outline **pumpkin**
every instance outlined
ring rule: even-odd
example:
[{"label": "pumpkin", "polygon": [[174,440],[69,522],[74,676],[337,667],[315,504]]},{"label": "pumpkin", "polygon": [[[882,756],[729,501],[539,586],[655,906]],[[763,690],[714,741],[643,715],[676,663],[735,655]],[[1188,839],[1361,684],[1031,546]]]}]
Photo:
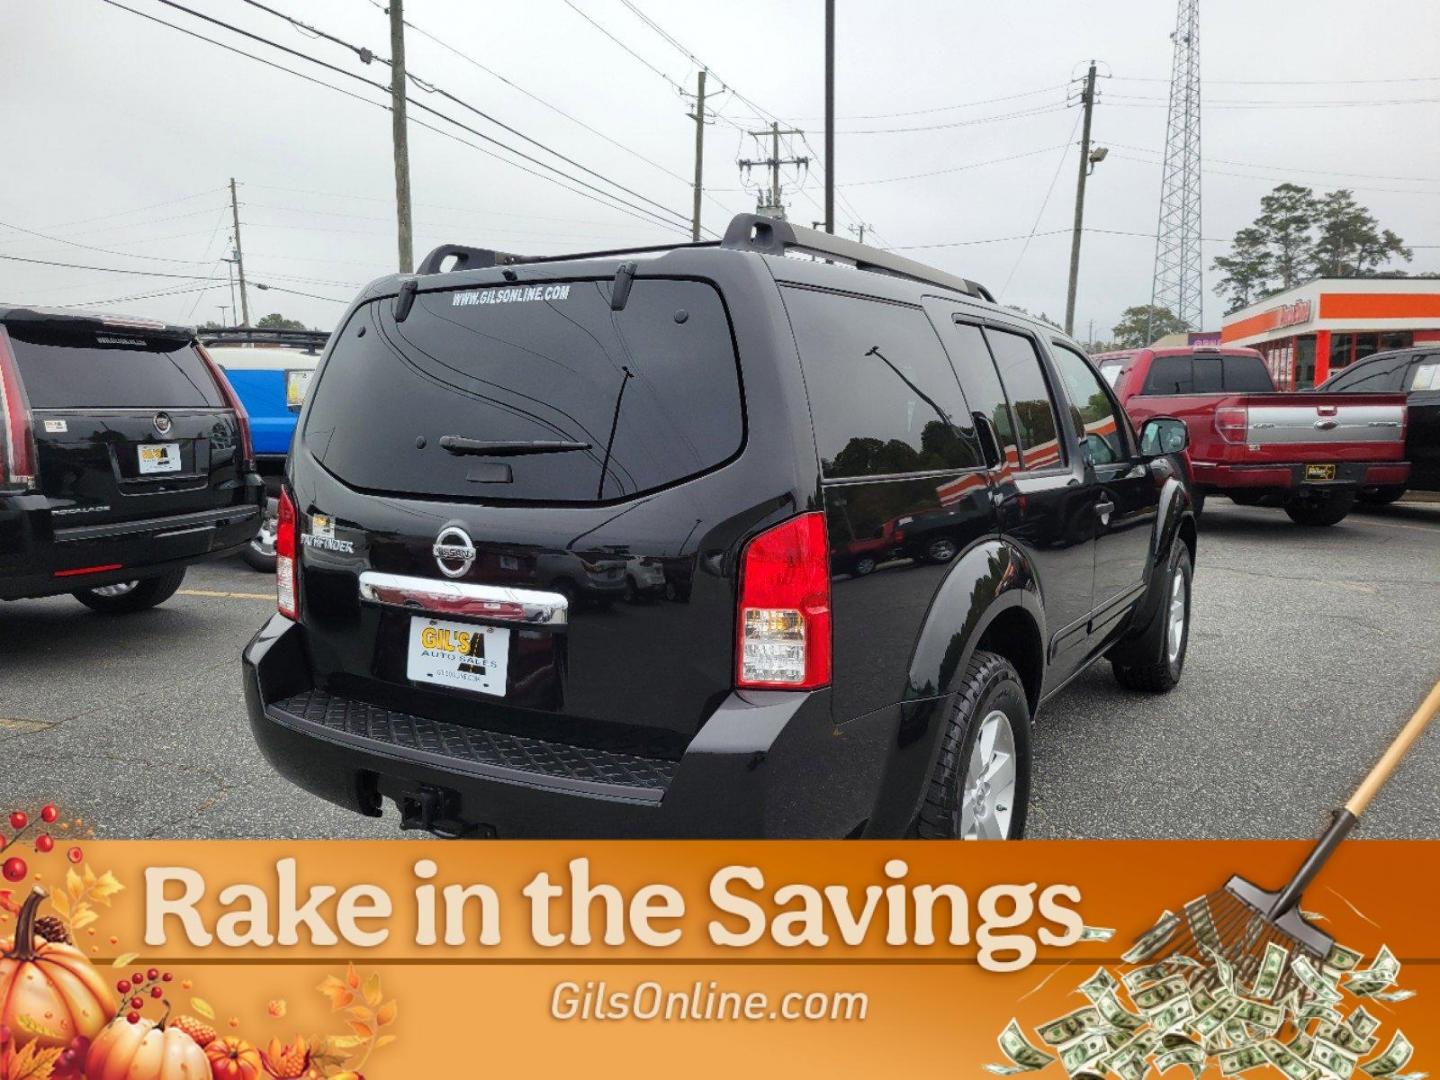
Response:
[{"label": "pumpkin", "polygon": [[211,1080],[211,1067],[205,1051],[187,1034],[179,1028],[145,1019],[132,1023],[122,1016],[111,1022],[97,1037],[90,1048],[85,1067],[86,1080]]},{"label": "pumpkin", "polygon": [[93,1040],[116,1010],[116,1003],[110,989],[79,949],[67,944],[49,941],[35,933],[36,913],[46,893],[37,886],[26,900],[18,917],[15,938],[0,945],[0,1027],[9,1027],[17,1049],[33,1040],[43,1048],[67,1046],[78,1036]]},{"label": "pumpkin", "polygon": [[239,1038],[232,1036],[213,1040],[205,1048],[214,1080],[257,1080],[265,1075],[261,1070],[261,1054],[253,1045]]}]

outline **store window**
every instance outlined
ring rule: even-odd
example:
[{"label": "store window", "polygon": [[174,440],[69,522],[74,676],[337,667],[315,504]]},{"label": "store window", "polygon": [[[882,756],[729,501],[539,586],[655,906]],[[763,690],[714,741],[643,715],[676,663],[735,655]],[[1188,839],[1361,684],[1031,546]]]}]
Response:
[{"label": "store window", "polygon": [[1296,338],[1295,382],[1287,388],[1292,390],[1313,388],[1315,384],[1316,362],[1316,339],[1313,335]]},{"label": "store window", "polygon": [[1329,368],[1332,372],[1348,367],[1354,358],[1354,335],[1346,333],[1337,333],[1332,335]]}]

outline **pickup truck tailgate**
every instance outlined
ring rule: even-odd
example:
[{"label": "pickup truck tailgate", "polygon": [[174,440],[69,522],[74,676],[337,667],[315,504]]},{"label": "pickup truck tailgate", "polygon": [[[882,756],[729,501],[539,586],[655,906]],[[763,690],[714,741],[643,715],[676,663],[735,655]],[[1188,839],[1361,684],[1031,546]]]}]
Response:
[{"label": "pickup truck tailgate", "polygon": [[[1397,460],[1403,456],[1406,402],[1403,394],[1278,394],[1274,395],[1247,395],[1243,406],[1246,415],[1245,436],[1241,441],[1249,445],[1282,445],[1288,449],[1300,444],[1322,448],[1327,452],[1351,447],[1364,455]],[[1217,410],[1217,430],[1225,434],[1224,419]]]}]

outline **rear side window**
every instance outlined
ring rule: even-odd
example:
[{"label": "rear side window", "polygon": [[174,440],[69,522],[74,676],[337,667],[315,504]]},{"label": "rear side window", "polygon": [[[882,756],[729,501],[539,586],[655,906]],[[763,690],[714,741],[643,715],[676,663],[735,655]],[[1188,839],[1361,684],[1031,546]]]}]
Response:
[{"label": "rear side window", "polygon": [[1143,395],[1170,395],[1189,394],[1194,392],[1192,364],[1191,356],[1162,356],[1153,359],[1143,391]]},{"label": "rear side window", "polygon": [[824,476],[833,478],[981,467],[977,448],[963,428],[971,427],[956,375],[928,317],[921,308],[787,286],[782,292],[800,353]]},{"label": "rear side window", "polygon": [[952,354],[971,408],[989,418],[994,428],[1003,461],[1012,467],[1020,467],[1020,457],[1015,425],[1011,409],[981,329],[973,324],[955,322]]},{"label": "rear side window", "polygon": [[[633,496],[706,472],[735,456],[744,441],[744,417],[738,364],[725,307],[712,285],[689,281],[635,279],[623,311],[610,308],[610,278],[421,293],[404,323],[394,322],[392,298],[366,304],[349,320],[312,390],[304,437],[306,447],[325,468],[352,487],[422,496],[548,502],[593,502]],[[559,452],[514,453],[525,445],[497,448],[496,443],[570,445]],[[453,453],[440,446],[444,437],[466,441],[476,453]]]},{"label": "rear side window", "polygon": [[224,407],[224,399],[200,356],[189,343],[146,339],[131,332],[101,332],[13,324],[7,326],[16,360],[31,406],[38,409],[93,408],[171,409],[201,407]]},{"label": "rear side window", "polygon": [[1118,361],[1100,363],[1100,372],[1107,382],[1112,388],[1117,388],[1121,378],[1128,369],[1128,362]]},{"label": "rear side window", "polygon": [[1221,360],[1223,371],[1223,390],[1228,393],[1269,393],[1275,390],[1274,383],[1262,359],[1254,356],[1223,356]]},{"label": "rear side window", "polygon": [[1017,425],[1022,449],[1022,467],[1026,469],[1048,468],[1060,464],[1062,460],[1054,405],[1033,340],[1023,335],[987,327],[985,333],[1011,404]]},{"label": "rear side window", "polygon": [[1429,391],[1440,390],[1440,358],[1428,358],[1416,365],[1412,372],[1408,389],[1412,391]]}]

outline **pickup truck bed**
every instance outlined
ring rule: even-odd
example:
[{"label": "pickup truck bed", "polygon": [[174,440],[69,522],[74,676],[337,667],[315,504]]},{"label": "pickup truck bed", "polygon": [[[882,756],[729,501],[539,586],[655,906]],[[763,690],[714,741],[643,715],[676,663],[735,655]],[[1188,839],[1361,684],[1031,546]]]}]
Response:
[{"label": "pickup truck bed", "polygon": [[1361,487],[1404,485],[1410,472],[1405,457],[1406,404],[1404,394],[1275,393],[1261,356],[1252,350],[1157,349],[1125,354],[1105,354],[1096,358],[1137,426],[1153,416],[1171,416],[1186,422],[1190,440],[1186,461],[1189,482],[1198,500],[1210,493],[1225,494],[1240,504],[1282,506],[1297,523],[1322,525],[1338,522],[1349,512]]}]

